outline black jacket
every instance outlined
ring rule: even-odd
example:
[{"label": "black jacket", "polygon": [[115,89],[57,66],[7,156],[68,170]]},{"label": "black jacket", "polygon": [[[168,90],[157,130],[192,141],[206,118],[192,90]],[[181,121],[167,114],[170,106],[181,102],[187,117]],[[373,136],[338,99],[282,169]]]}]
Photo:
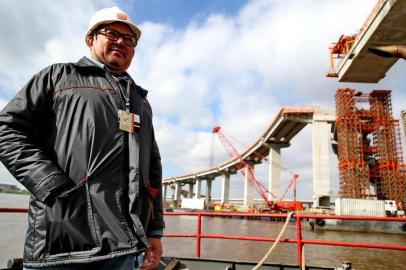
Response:
[{"label": "black jacket", "polygon": [[162,177],[160,155],[154,136],[151,107],[146,99],[147,91],[132,83],[131,92],[131,111],[141,116],[141,125],[134,135],[119,130],[117,110],[124,107],[117,83],[109,72],[97,66],[87,58],[82,58],[78,63],[72,63],[51,65],[34,76],[0,113],[0,159],[16,179],[32,193],[29,209],[29,227],[27,233],[24,252],[24,266],[29,267],[39,267],[100,260],[138,252],[145,247],[147,234],[164,228],[162,205],[161,181]]}]

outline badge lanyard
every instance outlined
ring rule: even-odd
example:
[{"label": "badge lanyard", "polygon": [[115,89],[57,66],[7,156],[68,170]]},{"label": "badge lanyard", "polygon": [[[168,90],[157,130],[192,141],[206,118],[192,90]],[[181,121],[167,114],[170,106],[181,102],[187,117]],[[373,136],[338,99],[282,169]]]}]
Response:
[{"label": "badge lanyard", "polygon": [[122,85],[118,81],[119,86],[120,94],[123,98],[125,103],[125,110],[121,110],[121,109],[118,110],[119,124],[119,129],[126,132],[133,133],[135,132],[135,128],[139,128],[140,126],[140,119],[139,115],[130,112],[130,106],[131,84],[131,80],[127,80],[127,92],[128,96],[125,94],[122,88]]}]

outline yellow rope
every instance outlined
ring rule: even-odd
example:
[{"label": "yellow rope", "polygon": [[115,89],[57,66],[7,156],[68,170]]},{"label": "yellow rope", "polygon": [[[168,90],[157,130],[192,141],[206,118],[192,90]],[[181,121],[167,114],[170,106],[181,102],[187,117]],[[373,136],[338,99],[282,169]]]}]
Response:
[{"label": "yellow rope", "polygon": [[258,270],[263,264],[270,255],[279,242],[281,237],[285,231],[289,222],[290,219],[293,214],[293,212],[289,212],[286,219],[285,223],[283,227],[275,241],[271,247],[265,255],[261,260],[252,270]]}]

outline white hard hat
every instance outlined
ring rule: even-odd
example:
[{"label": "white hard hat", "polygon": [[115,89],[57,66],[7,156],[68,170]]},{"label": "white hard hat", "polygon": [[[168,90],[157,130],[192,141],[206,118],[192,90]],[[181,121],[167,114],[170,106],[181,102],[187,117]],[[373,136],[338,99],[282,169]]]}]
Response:
[{"label": "white hard hat", "polygon": [[108,8],[102,9],[96,12],[91,19],[88,28],[85,38],[85,42],[87,38],[97,27],[101,25],[108,24],[116,22],[127,24],[129,26],[136,36],[137,40],[139,39],[141,35],[141,31],[136,27],[125,12],[121,10],[117,7],[110,7],[112,8]]}]

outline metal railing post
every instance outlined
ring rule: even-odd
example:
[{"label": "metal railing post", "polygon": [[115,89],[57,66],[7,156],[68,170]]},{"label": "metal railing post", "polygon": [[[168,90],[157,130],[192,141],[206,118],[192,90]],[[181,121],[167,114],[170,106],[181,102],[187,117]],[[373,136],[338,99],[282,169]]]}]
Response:
[{"label": "metal railing post", "polygon": [[296,225],[297,250],[298,262],[299,267],[303,266],[302,265],[302,249],[303,245],[302,242],[301,225],[301,217],[300,217],[296,214],[295,213]]},{"label": "metal railing post", "polygon": [[197,258],[200,258],[201,242],[201,213],[198,213],[197,218],[198,218],[197,223],[196,241],[196,254]]}]

